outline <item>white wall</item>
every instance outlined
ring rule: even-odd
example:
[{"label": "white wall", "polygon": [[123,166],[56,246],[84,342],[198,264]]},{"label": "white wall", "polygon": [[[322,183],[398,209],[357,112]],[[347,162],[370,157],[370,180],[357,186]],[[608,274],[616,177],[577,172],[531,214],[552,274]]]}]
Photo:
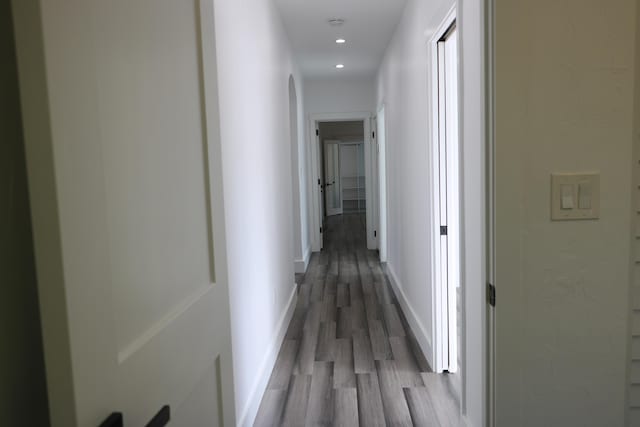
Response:
[{"label": "white wall", "polygon": [[314,114],[333,113],[356,112],[373,112],[375,105],[375,77],[337,77],[324,78],[305,79],[304,85],[305,97],[305,112],[307,115]]},{"label": "white wall", "polygon": [[[410,0],[386,53],[377,77],[377,110],[384,104],[386,123],[388,219],[388,267],[409,321],[425,353],[433,365],[433,291],[430,287],[432,274],[431,260],[432,210],[429,189],[432,180],[429,166],[432,162],[430,149],[432,108],[430,40],[456,0]],[[469,426],[485,425],[485,361],[484,357],[485,269],[484,259],[485,241],[484,190],[485,172],[482,160],[485,152],[484,135],[483,65],[484,21],[483,1],[477,0],[458,1],[458,23],[461,61],[460,83],[463,94],[460,143],[463,168],[463,206],[471,207],[464,216],[465,238],[462,257],[464,286],[462,292],[465,307],[463,318],[463,357],[461,369],[463,377],[462,409]]]},{"label": "white wall", "polygon": [[384,104],[386,121],[388,219],[387,256],[389,269],[399,289],[400,299],[405,301],[404,311],[429,361],[433,367],[432,341],[433,331],[432,307],[433,301],[433,292],[430,288],[432,273],[431,262],[432,214],[429,188],[432,180],[429,167],[431,160],[429,141],[430,135],[431,99],[428,84],[431,74],[427,47],[429,40],[453,4],[453,0],[426,1],[422,0],[408,1],[403,17],[387,50],[378,75],[377,86],[377,102],[378,108]]},{"label": "white wall", "polygon": [[289,319],[287,315],[295,292],[294,282],[292,236],[292,178],[289,136],[289,76],[293,74],[296,84],[298,101],[302,106],[303,94],[300,76],[293,63],[290,48],[278,13],[273,3],[260,0],[235,1],[215,0],[216,32],[218,55],[223,174],[225,203],[235,387],[237,420],[242,425],[252,424]]},{"label": "white wall", "polygon": [[[496,274],[497,300],[496,312],[497,426],[623,426],[630,252],[632,128],[634,65],[635,0],[590,0],[566,2],[515,0],[496,0]],[[593,221],[550,222],[550,176],[551,172],[601,171],[601,219]]]},{"label": "white wall", "polygon": [[[375,78],[365,76],[353,77],[344,77],[337,75],[335,77],[306,79],[304,83],[305,99],[305,128],[307,136],[307,146],[310,150],[307,162],[309,180],[307,190],[310,197],[308,203],[312,248],[316,251],[320,250],[322,237],[319,231],[322,221],[319,217],[322,202],[317,191],[317,180],[321,178],[321,157],[318,145],[316,147],[315,124],[311,122],[313,115],[326,115],[346,113],[367,113],[374,114],[375,106]],[[364,119],[363,114],[358,114],[351,118],[356,119],[360,118]]]}]

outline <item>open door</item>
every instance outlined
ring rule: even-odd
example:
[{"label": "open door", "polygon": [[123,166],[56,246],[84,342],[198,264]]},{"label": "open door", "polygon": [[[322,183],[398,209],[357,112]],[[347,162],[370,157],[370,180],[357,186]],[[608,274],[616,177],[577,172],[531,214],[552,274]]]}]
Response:
[{"label": "open door", "polygon": [[447,280],[448,351],[448,372],[457,372],[459,363],[460,332],[459,325],[461,319],[460,292],[460,202],[460,186],[459,182],[460,172],[458,128],[458,66],[457,31],[454,23],[443,41],[439,43],[439,49],[442,54],[444,85],[444,116],[446,134],[441,144],[444,154],[445,184],[441,186],[441,191],[446,192],[445,199],[440,201],[446,205],[446,218],[447,232],[441,237],[446,238]]},{"label": "open door", "polygon": [[460,223],[460,170],[458,128],[458,73],[457,36],[455,15],[451,15],[445,20],[446,25],[435,42],[434,63],[435,68],[434,79],[437,130],[434,151],[434,196],[435,216],[434,231],[437,236],[435,244],[435,320],[436,328],[435,351],[435,369],[439,372],[446,371],[452,373],[457,372],[460,361],[459,354],[461,332],[459,327],[461,323],[460,252],[461,230]]},{"label": "open door", "polygon": [[326,215],[329,216],[342,214],[343,211],[342,204],[340,174],[340,142],[327,140],[324,141],[325,157],[325,184],[324,191],[325,197]]},{"label": "open door", "polygon": [[91,2],[72,0],[17,0],[13,3],[41,313],[51,421],[53,427],[97,426],[113,413],[121,413],[127,426],[144,426],[157,414],[177,426],[235,426],[220,153],[218,124],[213,1],[153,2],[134,0]]}]

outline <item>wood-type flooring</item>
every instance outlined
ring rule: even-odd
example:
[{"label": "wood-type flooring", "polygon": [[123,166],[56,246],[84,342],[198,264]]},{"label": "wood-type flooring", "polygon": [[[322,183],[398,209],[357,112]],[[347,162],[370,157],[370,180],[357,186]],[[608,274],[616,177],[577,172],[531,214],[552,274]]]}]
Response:
[{"label": "wood-type flooring", "polygon": [[323,252],[313,254],[306,274],[298,277],[298,301],[255,421],[255,426],[426,426],[459,427],[462,423],[459,414],[459,403],[449,374],[433,374],[408,325],[375,252],[366,250],[364,215],[351,214],[327,217]]}]

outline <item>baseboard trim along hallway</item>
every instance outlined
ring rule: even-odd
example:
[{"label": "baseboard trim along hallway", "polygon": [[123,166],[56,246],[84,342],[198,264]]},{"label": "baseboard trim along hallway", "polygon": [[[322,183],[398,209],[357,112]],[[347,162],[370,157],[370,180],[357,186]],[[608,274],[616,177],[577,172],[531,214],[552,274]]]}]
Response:
[{"label": "baseboard trim along hallway", "polygon": [[402,311],[427,361],[432,368],[434,365],[432,343],[422,324],[418,319],[416,313],[405,294],[393,267],[390,263],[383,263],[382,267],[386,275],[396,297],[400,305]]},{"label": "baseboard trim along hallway", "polygon": [[304,274],[307,270],[311,255],[311,248],[309,245],[304,251],[302,259],[296,259],[294,263],[295,273]]},{"label": "baseboard trim along hallway", "polygon": [[245,427],[250,427],[255,419],[272,371],[275,365],[278,353],[285,337],[287,329],[292,319],[297,302],[298,295],[297,290],[297,286],[294,282],[287,307],[287,309],[283,312],[276,329],[276,333],[262,363],[258,375],[254,384],[249,398],[247,404],[240,414],[238,425]]}]

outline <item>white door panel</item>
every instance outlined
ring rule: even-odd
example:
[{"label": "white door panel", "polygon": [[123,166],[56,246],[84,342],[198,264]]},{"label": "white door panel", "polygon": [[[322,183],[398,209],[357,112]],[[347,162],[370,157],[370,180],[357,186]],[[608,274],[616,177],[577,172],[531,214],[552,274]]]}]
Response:
[{"label": "white door panel", "polygon": [[458,77],[457,34],[454,17],[450,16],[447,20],[453,19],[443,31],[439,40],[435,43],[434,60],[436,68],[434,84],[437,103],[435,122],[437,126],[436,140],[437,158],[435,166],[434,184],[437,193],[433,203],[437,207],[436,218],[436,233],[440,227],[434,258],[436,262],[435,281],[435,294],[436,350],[435,359],[436,371],[446,370],[453,373],[458,371],[459,352],[457,315],[458,303],[458,288],[460,284],[460,193],[459,178],[460,174],[458,130]]},{"label": "white door panel", "polygon": [[176,425],[234,425],[230,337],[218,125],[213,2],[185,1],[117,0],[103,3],[74,0],[19,0],[14,5],[34,229],[39,285],[43,296],[41,304],[52,426],[96,426],[113,411],[123,412],[126,425],[145,425],[163,405],[170,405]]},{"label": "white door panel", "polygon": [[328,216],[342,214],[342,200],[341,193],[340,170],[340,141],[324,141],[325,153],[325,192],[326,214]]},{"label": "white door panel", "polygon": [[458,111],[458,90],[457,31],[454,27],[444,43],[445,57],[445,82],[446,152],[446,178],[447,194],[446,223],[448,228],[447,243],[447,270],[448,338],[448,371],[453,372],[458,372],[458,358],[457,291],[460,284],[460,216],[459,200],[460,196],[459,181],[460,172],[459,167]]}]

